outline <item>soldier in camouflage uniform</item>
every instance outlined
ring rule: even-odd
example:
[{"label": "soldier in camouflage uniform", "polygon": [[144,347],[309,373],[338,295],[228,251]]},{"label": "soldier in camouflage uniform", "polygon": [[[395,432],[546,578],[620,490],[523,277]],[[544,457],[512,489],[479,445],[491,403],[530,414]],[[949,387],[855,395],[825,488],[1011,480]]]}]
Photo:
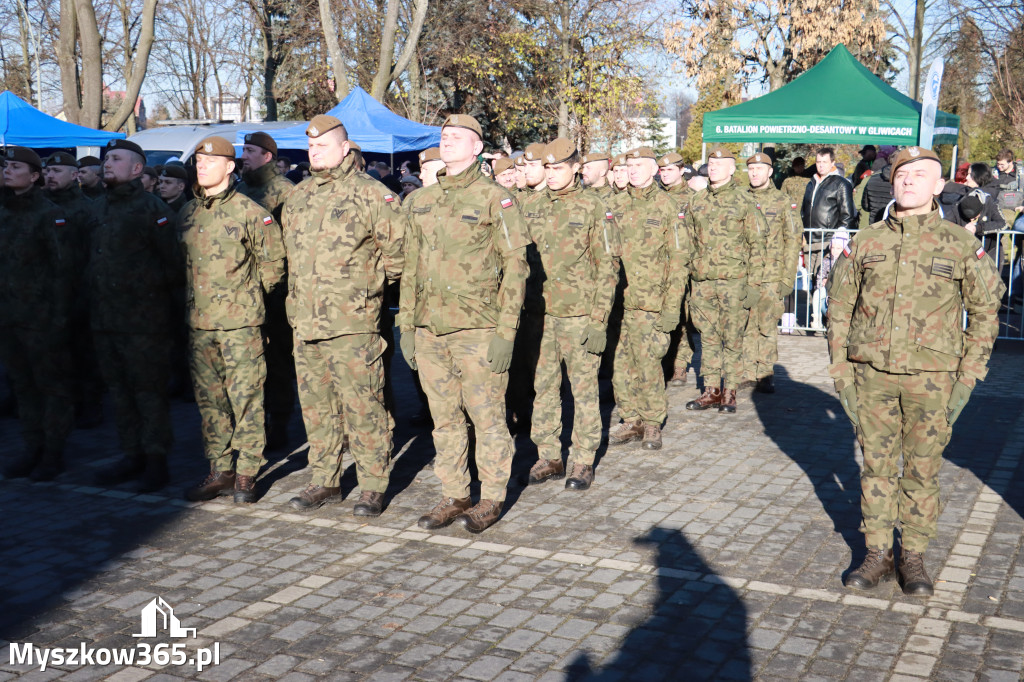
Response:
[{"label": "soldier in camouflage uniform", "polygon": [[188,324],[190,328],[190,367],[197,405],[200,412],[205,455],[210,464],[210,473],[200,485],[185,492],[189,501],[211,500],[219,495],[233,494],[235,503],[255,502],[255,478],[264,462],[263,390],[266,373],[261,326],[265,317],[263,295],[279,284],[285,273],[284,252],[280,228],[268,211],[238,191],[233,179],[234,149],[228,140],[215,136],[204,139],[196,148],[197,194],[178,215],[177,228],[186,266]]},{"label": "soldier in camouflage uniform", "polygon": [[[264,345],[267,373],[264,394],[267,422],[267,448],[278,449],[287,445],[287,428],[295,404],[295,364],[293,359],[292,330],[288,323],[285,307],[287,288],[287,272],[281,285],[264,295],[266,319],[263,325]],[[275,160],[277,153],[276,141],[263,131],[246,134],[242,150],[242,180],[238,191],[254,201],[272,214],[276,222],[280,222],[284,201],[294,185],[278,172]]]},{"label": "soldier in camouflage uniform", "polygon": [[346,130],[337,118],[319,114],[306,127],[313,177],[295,186],[286,201],[282,217],[289,271],[288,316],[295,333],[295,358],[299,397],[310,447],[308,457],[313,473],[310,485],[289,503],[297,509],[311,509],[339,499],[343,443],[348,435],[362,495],[352,509],[355,516],[378,516],[382,511],[391,468],[392,420],[385,406],[383,355],[387,346],[379,331],[385,279],[393,281],[401,276],[403,265],[402,247],[406,224],[396,196],[380,183],[355,169]]},{"label": "soldier in camouflage uniform", "polygon": [[763,218],[745,190],[731,179],[736,169],[734,153],[725,148],[716,148],[710,155],[708,165],[710,183],[707,190],[697,193],[690,202],[687,218],[694,245],[694,254],[691,270],[690,312],[694,323],[701,335],[703,392],[698,398],[685,404],[687,410],[704,410],[715,406],[723,413],[736,412],[736,390],[743,373],[742,357],[743,341],[750,310],[761,297],[765,266],[765,227]]},{"label": "soldier in camouflage uniform", "polygon": [[811,180],[805,175],[806,167],[806,162],[802,157],[798,157],[793,160],[791,168],[791,174],[781,184],[780,189],[791,201],[799,206],[802,202],[806,191],[807,185]]},{"label": "soldier in camouflage uniform", "polygon": [[611,163],[612,179],[612,187],[620,196],[627,192],[629,185],[629,177],[625,154],[621,154],[613,158]]},{"label": "soldier in camouflage uniform", "polygon": [[[435,472],[442,484],[443,500],[419,520],[420,527],[431,529],[450,525],[457,517],[469,532],[480,532],[498,520],[504,502],[514,447],[505,420],[505,392],[528,271],[525,252],[530,237],[512,194],[483,176],[475,159],[482,150],[482,131],[476,120],[467,115],[451,115],[443,125],[440,151],[447,168],[438,175],[438,184],[418,190],[406,201],[411,226],[406,245],[407,271],[401,282],[399,323],[402,353],[411,366],[418,368],[434,421]],[[471,508],[467,425],[463,408],[473,422],[476,440],[476,462],[481,482],[481,500]]]},{"label": "soldier in camouflage uniform", "polygon": [[12,391],[16,399],[25,449],[23,455],[3,469],[7,478],[30,476],[37,481],[50,481],[62,472],[65,442],[74,424],[72,389],[70,384],[69,317],[73,311],[73,291],[75,284],[75,226],[69,224],[62,209],[44,197],[37,184],[41,176],[42,162],[33,150],[18,146],[8,146],[4,156],[4,196],[0,208],[0,332],[0,356],[6,367]]},{"label": "soldier in camouflage uniform", "polygon": [[586,192],[576,178],[580,165],[575,145],[561,137],[547,145],[543,157],[547,171],[547,190],[525,210],[526,220],[541,260],[544,313],[535,382],[536,396],[531,436],[538,449],[538,461],[529,472],[528,485],[566,476],[561,454],[562,411],[561,406],[562,363],[566,368],[574,400],[574,421],[570,456],[571,466],[565,489],[587,490],[594,480],[594,459],[601,440],[602,427],[598,391],[598,370],[607,339],[607,324],[619,274],[621,249],[614,217],[595,192]]},{"label": "soldier in camouflage uniform", "polygon": [[494,161],[492,170],[495,181],[500,185],[513,192],[516,187],[516,172],[513,159],[508,158],[499,158]]},{"label": "soldier in camouflage uniform", "polygon": [[74,264],[74,279],[75,287],[69,321],[70,329],[81,331],[70,346],[72,360],[73,386],[77,427],[92,428],[102,423],[102,407],[103,389],[96,360],[88,316],[89,302],[84,274],[88,260],[90,240],[98,222],[95,203],[83,194],[78,182],[78,163],[73,155],[58,151],[44,161],[45,195],[49,200],[61,207],[69,223],[68,228],[73,241],[71,254]]},{"label": "soldier in camouflage uniform", "polygon": [[174,306],[174,291],[182,284],[184,272],[173,224],[173,212],[161,199],[143,190],[140,179],[146,158],[138,144],[124,140],[109,141],[104,160],[104,181],[109,189],[98,203],[99,222],[92,241],[88,271],[91,307],[90,316],[101,374],[112,395],[124,458],[97,477],[100,484],[115,484],[141,477],[140,491],[151,492],[164,487],[169,479],[166,460],[173,438],[167,392],[171,327],[180,319],[181,311]]},{"label": "soldier in camouflage uniform", "polygon": [[765,270],[759,299],[752,308],[743,342],[744,379],[756,383],[756,390],[762,393],[774,393],[774,364],[777,360],[778,324],[783,311],[783,298],[792,291],[798,265],[802,234],[796,210],[797,205],[771,184],[772,159],[762,152],[749,157],[746,162],[750,184],[748,191],[767,227],[765,238]]},{"label": "soldier in camouflage uniform", "polygon": [[689,236],[679,216],[678,204],[654,182],[658,159],[650,148],[642,147],[627,153],[630,184],[627,197],[621,199],[619,205],[623,215],[619,223],[622,247],[622,261],[627,284],[624,293],[624,311],[612,380],[621,421],[609,431],[609,444],[614,446],[641,439],[644,449],[660,449],[662,445],[661,426],[668,414],[662,360],[669,346],[669,334],[679,326],[691,254]]},{"label": "soldier in camouflage uniform", "polygon": [[[899,525],[901,542],[898,576],[905,595],[930,596],[934,590],[923,564],[923,554],[936,531],[939,508],[939,474],[943,451],[976,382],[984,379],[999,324],[998,311],[1005,288],[994,265],[972,234],[943,220],[934,199],[944,188],[939,160],[933,151],[911,146],[894,157],[891,178],[896,202],[885,220],[855,234],[829,277],[829,328],[830,368],[842,405],[854,425],[864,458],[861,486],[862,525],[868,552],[864,562],[847,577],[847,587],[869,590],[895,574],[893,529]],[[962,331],[963,310],[967,310],[967,329]],[[902,477],[898,463],[903,454]]]},{"label": "soldier in camouflage uniform", "polygon": [[[662,156],[658,161],[660,178],[665,190],[677,201],[679,215],[684,216],[690,199],[695,193],[687,184],[683,176],[684,161],[681,155],[673,152]],[[682,386],[686,383],[688,367],[692,361],[694,350],[690,340],[688,312],[684,307],[680,327],[672,332],[670,346],[667,356],[672,359],[673,372],[668,385]]]},{"label": "soldier in camouflage uniform", "polygon": [[437,183],[437,175],[438,171],[444,168],[444,163],[440,158],[440,150],[436,147],[432,147],[420,152],[419,156],[420,170],[420,177],[423,188]]},{"label": "soldier in camouflage uniform", "polygon": [[184,166],[176,165],[167,165],[161,170],[158,187],[158,194],[175,213],[179,213],[189,200],[186,190],[188,179],[188,173]]},{"label": "soldier in camouflage uniform", "polygon": [[603,152],[591,152],[583,158],[581,179],[583,187],[597,194],[606,205],[610,204],[615,192],[608,180],[610,169],[610,154]]}]

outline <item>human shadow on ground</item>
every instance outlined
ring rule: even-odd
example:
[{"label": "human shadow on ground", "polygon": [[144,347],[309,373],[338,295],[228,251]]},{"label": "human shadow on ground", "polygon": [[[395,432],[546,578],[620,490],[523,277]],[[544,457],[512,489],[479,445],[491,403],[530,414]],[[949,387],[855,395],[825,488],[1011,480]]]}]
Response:
[{"label": "human shadow on ground", "polygon": [[646,535],[636,540],[638,545],[654,547],[656,551],[657,591],[652,616],[637,625],[625,636],[621,646],[601,663],[592,659],[589,651],[578,651],[566,671],[566,682],[586,682],[618,680],[752,680],[750,655],[746,639],[747,610],[740,597],[732,588],[720,581],[679,530],[653,526]]},{"label": "human shadow on ground", "polygon": [[834,531],[842,535],[852,554],[851,566],[859,565],[866,553],[862,535],[859,531],[860,515],[860,468],[855,458],[854,434],[851,425],[836,396],[811,385],[793,380],[784,367],[777,365],[775,369],[776,394],[770,395],[754,392],[752,401],[765,432],[785,455],[799,466],[812,484],[816,495],[833,524]]}]

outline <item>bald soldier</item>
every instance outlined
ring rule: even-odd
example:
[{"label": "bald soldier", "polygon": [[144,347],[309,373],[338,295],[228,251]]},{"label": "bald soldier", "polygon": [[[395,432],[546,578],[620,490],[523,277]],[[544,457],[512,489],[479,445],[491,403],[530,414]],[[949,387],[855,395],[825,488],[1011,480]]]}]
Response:
[{"label": "bald soldier", "polygon": [[[401,285],[399,323],[402,354],[411,367],[418,369],[434,423],[435,473],[440,481],[442,499],[417,522],[424,530],[446,527],[458,519],[465,529],[476,534],[493,525],[502,513],[514,446],[505,421],[505,394],[527,275],[525,248],[531,240],[511,192],[484,177],[476,160],[483,148],[482,131],[474,117],[459,114],[447,117],[442,128],[440,152],[445,165],[436,185],[426,186],[408,197],[406,209],[410,219],[405,255],[407,266]],[[468,415],[474,426],[476,465],[480,480],[480,501],[473,506],[470,494]]]},{"label": "bald soldier", "polygon": [[339,500],[343,444],[347,434],[361,492],[352,512],[356,516],[380,516],[391,470],[392,420],[385,406],[383,356],[386,346],[379,329],[385,280],[395,281],[401,276],[404,262],[402,248],[407,221],[400,211],[398,199],[382,184],[355,169],[346,127],[334,116],[317,115],[306,128],[312,177],[295,186],[286,201],[282,217],[289,271],[288,317],[294,331],[294,350],[300,404],[310,447],[308,456],[313,477],[303,493],[289,501],[293,508],[308,510]]},{"label": "bald soldier", "polygon": [[[295,367],[293,357],[293,334],[287,319],[285,300],[288,288],[287,264],[280,286],[264,294],[265,320],[262,326],[266,363],[266,378],[264,397],[266,416],[266,444],[269,449],[280,449],[288,444],[287,428],[293,412],[295,401]],[[275,161],[278,149],[275,140],[263,131],[245,134],[242,150],[242,179],[238,191],[269,211],[278,225],[281,219],[284,202],[293,187],[292,183],[278,172]]]},{"label": "bald soldier", "polygon": [[[690,199],[695,193],[685,182],[683,170],[685,164],[681,155],[673,152],[661,156],[658,161],[660,178],[665,191],[676,200],[680,216],[685,214],[686,207]],[[669,353],[673,360],[673,373],[668,383],[673,386],[686,385],[687,371],[693,357],[693,350],[688,331],[689,324],[687,312],[684,308],[679,329],[673,331],[671,347]]]},{"label": "bald soldier", "polygon": [[609,446],[615,446],[642,439],[642,448],[653,450],[662,448],[661,426],[668,416],[664,377],[661,361],[669,347],[669,334],[678,327],[691,257],[690,239],[679,213],[677,203],[656,185],[655,176],[658,168],[657,157],[649,147],[641,147],[626,154],[630,184],[627,194],[618,204],[623,216],[619,224],[622,244],[622,260],[626,282],[623,301],[623,315],[612,380],[621,421],[609,431]]},{"label": "bald soldier", "polygon": [[773,162],[765,153],[757,153],[746,160],[750,186],[748,192],[762,216],[767,229],[765,236],[765,268],[759,301],[752,307],[743,344],[744,379],[755,383],[757,392],[769,394],[774,392],[774,364],[778,358],[778,326],[783,310],[783,298],[792,292],[799,261],[802,233],[795,203],[772,184]]},{"label": "bald soldier", "polygon": [[694,323],[701,335],[703,392],[698,398],[685,404],[687,410],[705,410],[715,407],[721,413],[736,413],[736,389],[743,377],[742,350],[750,310],[760,298],[764,276],[765,250],[765,228],[762,217],[746,192],[733,181],[736,166],[734,154],[728,148],[720,147],[712,151],[708,159],[709,187],[696,194],[690,202],[686,217],[694,245],[694,255],[691,268],[690,312]]},{"label": "bald soldier", "polygon": [[[862,564],[847,576],[846,587],[866,591],[897,573],[904,595],[931,596],[934,588],[922,561],[930,539],[936,536],[939,507],[939,476],[943,452],[951,437],[953,427],[977,382],[984,379],[999,325],[998,312],[1005,287],[994,264],[972,234],[943,219],[935,199],[944,189],[939,158],[931,150],[909,146],[893,158],[891,180],[895,201],[884,220],[858,232],[849,243],[829,277],[829,368],[843,407],[854,426],[864,459],[861,481],[862,528],[868,552]],[[897,572],[894,559],[894,532],[898,528],[901,548]]]}]

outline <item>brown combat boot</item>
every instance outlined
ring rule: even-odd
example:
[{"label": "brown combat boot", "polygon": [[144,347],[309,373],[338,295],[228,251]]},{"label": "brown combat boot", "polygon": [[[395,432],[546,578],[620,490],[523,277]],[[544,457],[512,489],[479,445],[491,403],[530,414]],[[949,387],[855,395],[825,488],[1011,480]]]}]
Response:
[{"label": "brown combat boot", "polygon": [[256,499],[255,486],[256,477],[238,474],[235,480],[233,499],[234,503],[239,504],[250,504],[254,503]]},{"label": "brown combat boot", "polygon": [[468,531],[475,534],[483,531],[490,527],[498,520],[502,510],[503,502],[491,500],[481,499],[479,503],[470,509],[458,516],[457,521]]},{"label": "brown combat boot", "polygon": [[427,514],[421,517],[418,521],[419,527],[429,530],[442,528],[449,525],[461,514],[472,506],[471,497],[461,498],[444,498]]},{"label": "brown combat boot", "polygon": [[188,489],[185,494],[185,499],[189,501],[209,501],[221,495],[233,494],[236,475],[234,471],[225,471],[221,472],[211,471],[199,486]]},{"label": "brown combat boot", "polygon": [[721,389],[717,387],[705,387],[703,393],[696,399],[686,403],[685,408],[691,411],[697,411],[706,410],[712,407],[716,407],[721,404],[722,393]]},{"label": "brown combat boot", "polygon": [[383,504],[384,498],[383,493],[371,491],[362,491],[359,499],[354,506],[352,512],[354,516],[376,517],[381,515],[383,508]]},{"label": "brown combat boot", "polygon": [[859,590],[869,590],[874,588],[882,581],[888,581],[893,579],[895,575],[893,552],[891,548],[886,550],[870,548],[864,560],[860,566],[848,575],[845,583],[846,587]]},{"label": "brown combat boot", "polygon": [[933,584],[925,569],[923,561],[923,553],[915,552],[901,548],[901,553],[899,565],[899,582],[904,594],[910,596],[932,596],[934,592]]},{"label": "brown combat boot", "polygon": [[669,381],[669,385],[675,387],[684,386],[687,382],[687,378],[688,374],[687,369],[689,368],[685,367],[675,367],[673,375]]},{"label": "brown combat boot", "polygon": [[589,489],[594,479],[594,466],[578,463],[573,463],[568,477],[565,484],[565,488],[569,490],[585,490]]},{"label": "brown combat boot", "polygon": [[736,397],[737,391],[732,389],[726,389],[722,391],[722,395],[719,407],[719,412],[732,414],[736,412]]},{"label": "brown combat boot", "polygon": [[534,464],[529,473],[527,480],[527,485],[535,485],[550,480],[561,480],[565,475],[565,468],[561,459],[553,459],[549,460],[540,460]]},{"label": "brown combat boot", "polygon": [[304,511],[319,508],[325,504],[337,502],[341,500],[340,487],[326,487],[318,485],[310,484],[298,496],[289,500],[289,505],[297,510]]},{"label": "brown combat boot", "polygon": [[633,422],[623,421],[618,424],[609,431],[609,445],[612,446],[622,445],[642,438],[644,434],[643,422],[639,420]]},{"label": "brown combat boot", "polygon": [[642,443],[642,448],[648,450],[657,450],[662,448],[662,439],[660,427],[656,424],[650,423],[646,423],[644,429],[644,433]]}]

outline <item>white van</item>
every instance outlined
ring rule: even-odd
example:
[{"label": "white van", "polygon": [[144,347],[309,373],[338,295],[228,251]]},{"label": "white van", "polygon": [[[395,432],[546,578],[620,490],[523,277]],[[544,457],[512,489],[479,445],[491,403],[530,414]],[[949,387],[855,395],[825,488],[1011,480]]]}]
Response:
[{"label": "white van", "polygon": [[293,127],[303,121],[279,121],[275,122],[250,122],[221,124],[171,125],[151,128],[140,132],[127,139],[137,144],[145,151],[148,165],[154,166],[175,159],[187,164],[199,142],[209,136],[218,135],[232,142],[236,149],[240,151],[240,145],[235,143],[236,134],[240,131],[270,130]]}]

